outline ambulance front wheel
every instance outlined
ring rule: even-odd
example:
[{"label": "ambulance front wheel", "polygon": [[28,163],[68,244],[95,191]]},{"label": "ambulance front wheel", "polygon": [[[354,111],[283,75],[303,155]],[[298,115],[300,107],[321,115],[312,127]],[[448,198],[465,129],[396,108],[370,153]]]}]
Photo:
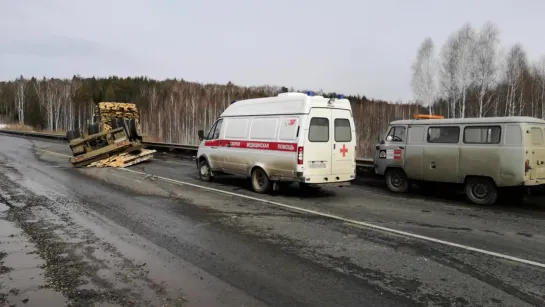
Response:
[{"label": "ambulance front wheel", "polygon": [[409,181],[405,173],[402,169],[396,168],[391,168],[386,171],[386,183],[389,190],[396,193],[404,193],[408,191],[409,187]]},{"label": "ambulance front wheel", "polygon": [[202,159],[199,163],[199,171],[200,179],[204,181],[208,182],[212,181],[213,177],[211,172],[210,167],[206,159]]},{"label": "ambulance front wheel", "polygon": [[262,194],[266,193],[270,190],[271,186],[271,182],[264,170],[258,167],[256,167],[253,171],[251,177],[252,187],[255,192]]}]

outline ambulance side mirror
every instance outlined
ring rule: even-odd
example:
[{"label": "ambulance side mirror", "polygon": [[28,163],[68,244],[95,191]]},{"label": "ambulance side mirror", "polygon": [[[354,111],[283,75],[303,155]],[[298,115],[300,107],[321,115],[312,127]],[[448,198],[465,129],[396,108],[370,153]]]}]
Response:
[{"label": "ambulance side mirror", "polygon": [[204,131],[202,130],[198,130],[198,133],[199,141],[202,141],[204,138]]}]

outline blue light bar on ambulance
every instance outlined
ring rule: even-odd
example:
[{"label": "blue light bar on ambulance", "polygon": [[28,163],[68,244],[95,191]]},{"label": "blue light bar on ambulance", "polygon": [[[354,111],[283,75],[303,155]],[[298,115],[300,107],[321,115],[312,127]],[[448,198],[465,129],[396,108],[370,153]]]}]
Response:
[{"label": "blue light bar on ambulance", "polygon": [[309,96],[313,96],[314,94],[314,92],[312,91],[308,91],[307,94]]},{"label": "blue light bar on ambulance", "polygon": [[338,99],[343,99],[344,97],[344,95],[340,94],[338,95]]},{"label": "blue light bar on ambulance", "polygon": [[236,100],[234,100],[230,103],[232,104],[236,102]]}]

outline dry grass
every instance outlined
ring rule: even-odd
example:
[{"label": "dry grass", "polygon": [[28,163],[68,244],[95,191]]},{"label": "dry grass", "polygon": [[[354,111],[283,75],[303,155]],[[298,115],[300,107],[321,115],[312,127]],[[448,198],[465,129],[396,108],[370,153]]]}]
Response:
[{"label": "dry grass", "polygon": [[159,137],[153,136],[145,136],[143,139],[143,141],[148,142],[161,142],[161,139]]},{"label": "dry grass", "polygon": [[18,131],[31,132],[35,132],[53,134],[66,134],[66,131],[62,130],[52,131],[54,130],[49,130],[35,129],[32,127],[27,125],[13,124],[7,124],[5,128],[3,129],[8,130]]}]

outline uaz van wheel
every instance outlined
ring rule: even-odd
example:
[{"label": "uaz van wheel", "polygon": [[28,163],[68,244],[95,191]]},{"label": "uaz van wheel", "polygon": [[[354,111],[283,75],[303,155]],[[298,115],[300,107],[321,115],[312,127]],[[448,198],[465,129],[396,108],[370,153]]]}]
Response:
[{"label": "uaz van wheel", "polygon": [[397,168],[387,169],[386,176],[386,183],[389,190],[393,192],[400,193],[404,193],[408,191],[409,187],[409,181],[406,175],[403,170]]},{"label": "uaz van wheel", "polygon": [[204,159],[199,162],[199,175],[201,180],[208,182],[210,182],[213,178],[208,162]]},{"label": "uaz van wheel", "polygon": [[260,194],[266,193],[270,190],[271,184],[271,182],[268,177],[264,170],[260,168],[256,168],[252,173],[251,179],[252,185],[253,190],[258,193],[262,193]]},{"label": "uaz van wheel", "polygon": [[492,180],[485,178],[469,178],[465,185],[465,192],[468,199],[472,202],[479,205],[491,205],[496,203],[498,194],[497,188]]}]

